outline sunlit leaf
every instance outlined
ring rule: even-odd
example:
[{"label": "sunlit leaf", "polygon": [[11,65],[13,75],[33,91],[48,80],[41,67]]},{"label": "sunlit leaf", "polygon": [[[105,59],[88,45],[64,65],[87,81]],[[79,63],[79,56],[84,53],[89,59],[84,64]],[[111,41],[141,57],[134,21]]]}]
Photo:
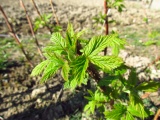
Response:
[{"label": "sunlit leaf", "polygon": [[59,54],[60,55],[63,51],[62,47],[61,47],[58,45],[59,46],[55,45],[53,46],[48,46],[43,49],[43,51],[45,51],[47,53],[54,53],[52,52]]},{"label": "sunlit leaf", "polygon": [[47,65],[47,66],[44,71],[41,79],[41,82],[44,82],[50,78],[55,74],[56,74],[57,70],[61,68],[62,66],[62,64],[59,64],[52,61],[50,61]]},{"label": "sunlit leaf", "polygon": [[105,77],[98,82],[98,85],[101,86],[107,86],[113,82],[114,80],[118,80],[118,76],[109,76]]},{"label": "sunlit leaf", "polygon": [[59,70],[61,66],[55,66],[52,68],[47,70],[43,75],[40,82],[42,83],[45,82],[54,75],[55,75],[58,70],[58,68]]},{"label": "sunlit leaf", "polygon": [[78,56],[80,57],[76,57],[78,58],[74,61],[73,62],[71,65],[73,73],[73,79],[77,79],[76,80],[78,83],[79,86],[83,81],[84,77],[85,79],[86,69],[87,71],[89,61],[84,57],[86,56]]},{"label": "sunlit leaf", "polygon": [[45,67],[46,67],[49,62],[50,61],[46,60],[42,62],[35,67],[32,71],[31,76],[35,76],[40,75],[43,71]]},{"label": "sunlit leaf", "polygon": [[160,87],[160,82],[150,81],[146,81],[148,82],[144,82],[137,86],[136,89],[142,91],[149,92],[153,92],[157,91]]},{"label": "sunlit leaf", "polygon": [[57,32],[58,33],[53,33],[51,37],[51,41],[57,46],[59,46],[65,50],[66,44],[65,40],[61,35],[61,34]]},{"label": "sunlit leaf", "polygon": [[96,36],[98,37],[93,37],[90,41],[85,47],[84,50],[83,49],[85,55],[87,56],[92,55],[92,56],[96,55],[107,47],[107,42],[108,44],[107,40],[110,39],[111,39],[112,36]]},{"label": "sunlit leaf", "polygon": [[148,111],[145,110],[143,105],[142,104],[138,104],[134,105],[135,104],[130,104],[127,108],[128,113],[129,112],[134,116],[139,117],[143,119],[149,116],[149,115]]},{"label": "sunlit leaf", "polygon": [[119,120],[124,116],[127,111],[127,110],[126,106],[125,106],[121,104],[115,104],[114,107],[115,108],[111,111],[106,111],[105,114],[106,118],[112,119],[115,120]]},{"label": "sunlit leaf", "polygon": [[97,36],[92,38],[89,43],[85,46],[84,50],[84,54],[87,56],[94,56],[96,55],[107,47],[109,47],[113,48],[113,55],[117,55],[118,51],[119,53],[120,48],[123,48],[124,44],[126,43],[125,40],[118,38],[117,34],[110,34],[112,35],[102,36]]},{"label": "sunlit leaf", "polygon": [[136,69],[134,68],[129,69],[131,70],[128,77],[128,81],[127,81],[129,84],[130,85],[133,87],[135,87],[138,81],[138,76],[136,72]]},{"label": "sunlit leaf", "polygon": [[127,111],[126,114],[121,120],[135,120],[135,119],[131,113]]},{"label": "sunlit leaf", "polygon": [[84,111],[85,111],[89,114],[93,114],[95,110],[96,105],[96,101],[89,101],[89,103],[84,107]]},{"label": "sunlit leaf", "polygon": [[69,77],[69,72],[70,68],[68,64],[68,62],[65,62],[63,66],[62,67],[61,76],[62,74],[63,79],[67,81]]},{"label": "sunlit leaf", "polygon": [[121,58],[114,56],[93,56],[89,58],[92,63],[99,67],[103,70],[107,72],[108,71],[110,71],[120,66],[123,62]]}]

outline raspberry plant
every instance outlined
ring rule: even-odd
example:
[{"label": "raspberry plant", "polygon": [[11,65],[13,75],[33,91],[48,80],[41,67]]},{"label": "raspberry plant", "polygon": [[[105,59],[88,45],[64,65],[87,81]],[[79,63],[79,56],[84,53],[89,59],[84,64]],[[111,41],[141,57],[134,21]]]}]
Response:
[{"label": "raspberry plant", "polygon": [[[97,110],[108,120],[134,120],[135,118],[139,118],[143,119],[147,117],[153,113],[144,107],[142,100],[139,94],[138,95],[139,91],[148,92],[152,92],[157,90],[160,86],[159,82],[152,81],[140,83],[137,76],[136,69],[125,66],[123,61],[118,55],[121,48],[123,48],[126,42],[124,39],[120,39],[117,34],[94,36],[91,39],[87,40],[80,38],[86,31],[74,32],[73,28],[71,24],[69,24],[67,29],[65,35],[61,35],[63,34],[58,32],[52,34],[51,40],[53,45],[46,46],[43,51],[45,56],[47,59],[43,61],[38,65],[34,68],[31,75],[36,76],[42,74],[41,82],[45,82],[54,75],[60,70],[62,76],[64,80],[64,88],[74,90],[78,87],[84,87],[84,85],[88,85],[90,79],[90,83],[95,83],[95,88],[89,87],[87,88],[88,96],[84,96],[88,100],[88,104],[84,107],[84,111],[88,114],[94,114]],[[106,47],[110,47],[112,50],[112,54],[103,56],[101,53]],[[130,70],[128,77],[124,77],[125,72]],[[99,71],[103,71],[106,75],[100,75]]]}]

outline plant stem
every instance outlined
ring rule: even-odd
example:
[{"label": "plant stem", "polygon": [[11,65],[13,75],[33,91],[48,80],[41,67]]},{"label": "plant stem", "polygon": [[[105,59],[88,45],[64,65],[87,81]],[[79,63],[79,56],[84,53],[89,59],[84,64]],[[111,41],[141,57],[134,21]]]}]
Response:
[{"label": "plant stem", "polygon": [[[105,21],[105,35],[108,35],[109,33],[109,29],[108,16],[108,9],[109,9],[107,0],[104,0],[104,12],[106,16]],[[114,101],[112,98],[109,103],[111,108],[112,109],[113,109]],[[107,48],[105,48],[104,53],[105,56],[107,53]],[[107,90],[105,88],[102,89]]]},{"label": "plant stem", "polygon": [[[97,83],[100,81],[101,77],[99,73],[96,69],[94,65],[91,63],[90,63],[88,68],[87,71],[89,74],[95,81]],[[82,47],[80,43],[77,43],[77,53],[78,55],[82,55],[82,53],[80,51]],[[101,87],[100,90],[103,92],[106,90],[105,87]],[[90,87],[90,85],[88,82],[87,85],[88,86]]]},{"label": "plant stem", "polygon": [[52,9],[53,15],[55,18],[57,25],[61,26],[60,25],[60,24],[57,16],[54,9],[52,0],[50,0],[50,2]]},{"label": "plant stem", "polygon": [[0,4],[0,10],[2,13],[8,28],[10,32],[10,35],[13,37],[20,48],[26,59],[30,66],[33,67],[33,64],[32,64],[28,55],[25,50],[18,37],[14,31],[11,25],[8,20],[8,18],[3,10],[3,9]]},{"label": "plant stem", "polygon": [[150,10],[153,0],[151,0],[148,7]]},{"label": "plant stem", "polygon": [[38,14],[42,21],[43,20],[45,24],[45,25],[51,34],[52,34],[52,31],[42,16],[34,0],[31,0],[34,6],[34,7],[36,10]]},{"label": "plant stem", "polygon": [[37,47],[38,52],[43,59],[45,59],[40,48],[40,46],[36,36],[34,32],[32,23],[30,18],[28,14],[28,11],[27,11],[25,6],[22,0],[20,0],[20,4],[24,10],[26,15],[27,20],[29,24],[32,35],[35,41],[35,43]]},{"label": "plant stem", "polygon": [[155,60],[150,63],[144,68],[136,73],[139,74],[143,72],[152,65],[156,64],[156,62],[160,61],[160,56],[158,56]]},{"label": "plant stem", "polygon": [[[104,0],[104,11],[106,15],[105,22],[105,35],[108,35],[109,34],[109,30],[108,17],[108,13],[107,15],[108,11],[108,5],[107,0]],[[104,53],[105,56],[107,53],[107,48],[105,48]]]},{"label": "plant stem", "polygon": [[160,109],[159,109],[154,117],[154,120],[158,120],[158,119],[160,115]]}]

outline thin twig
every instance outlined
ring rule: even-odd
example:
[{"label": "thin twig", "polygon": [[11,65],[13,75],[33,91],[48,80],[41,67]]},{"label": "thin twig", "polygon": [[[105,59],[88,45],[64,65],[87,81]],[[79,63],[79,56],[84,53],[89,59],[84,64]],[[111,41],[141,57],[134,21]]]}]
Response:
[{"label": "thin twig", "polygon": [[34,7],[36,10],[40,18],[42,18],[41,14],[34,0],[31,0],[34,6]]},{"label": "thin twig", "polygon": [[151,0],[148,7],[150,10],[153,0]]},{"label": "thin twig", "polygon": [[155,60],[150,63],[144,68],[136,73],[139,74],[143,72],[152,65],[156,64],[156,62],[160,61],[160,56],[158,56]]},{"label": "thin twig", "polygon": [[[107,15],[108,11],[108,5],[107,0],[104,0],[104,11],[106,16],[105,21],[105,35],[108,35],[109,34],[109,30],[108,17],[108,13]],[[107,48],[105,48],[104,53],[105,56],[107,53]]]},{"label": "thin twig", "polygon": [[61,26],[60,25],[60,24],[57,16],[54,9],[52,0],[50,0],[50,2],[52,9],[53,15],[55,18],[57,25]]},{"label": "thin twig", "polygon": [[51,34],[52,32],[52,30],[51,29],[46,22],[42,16],[34,0],[31,0],[34,6],[34,7],[36,10],[38,14],[42,21],[43,20],[45,24],[45,25]]},{"label": "thin twig", "polygon": [[28,55],[25,50],[18,37],[14,31],[11,25],[8,20],[8,18],[3,10],[3,9],[0,4],[0,10],[2,13],[8,28],[10,32],[10,35],[13,37],[20,48],[22,52],[27,60],[28,64],[29,63],[32,68],[33,66],[33,64],[32,64]]},{"label": "thin twig", "polygon": [[20,0],[20,4],[24,10],[26,15],[27,20],[29,24],[32,35],[35,41],[35,43],[37,47],[37,49],[41,57],[44,59],[44,57],[40,48],[40,46],[36,36],[34,32],[32,23],[27,10],[26,9],[26,8],[22,0]]},{"label": "thin twig", "polygon": [[154,117],[154,120],[158,120],[158,119],[160,115],[160,109],[159,109]]}]

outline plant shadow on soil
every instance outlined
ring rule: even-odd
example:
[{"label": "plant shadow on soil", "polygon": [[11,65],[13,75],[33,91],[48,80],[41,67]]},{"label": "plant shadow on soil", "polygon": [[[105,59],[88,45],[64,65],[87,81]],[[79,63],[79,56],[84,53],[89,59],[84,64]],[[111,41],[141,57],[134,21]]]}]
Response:
[{"label": "plant shadow on soil", "polygon": [[[59,79],[58,76],[56,80],[56,78],[52,78],[55,79],[47,84],[44,84],[44,85],[37,88],[40,89],[46,86],[46,91],[39,94],[36,97],[32,98],[32,92],[35,90],[34,87],[36,83],[35,83],[33,79],[32,85],[28,86],[28,89],[24,91],[19,91],[9,94],[7,94],[2,97],[0,97],[0,103],[2,103],[7,106],[3,107],[5,108],[0,108],[0,114],[4,112],[10,112],[11,114],[4,120],[69,120],[73,116],[80,117],[75,115],[79,112],[82,114],[83,109],[85,105],[87,102],[84,97],[84,93],[80,92],[73,94],[70,98],[70,95],[65,93],[65,91],[61,94],[60,98],[62,98],[64,96],[68,98],[63,101],[62,100],[55,103],[53,99],[53,96],[55,93],[60,91],[62,87],[62,83],[56,84],[55,81]],[[152,120],[154,116],[150,116],[149,118],[145,119],[146,120]],[[78,120],[81,119],[81,115],[80,118],[74,118],[74,120]],[[28,95],[29,97],[30,98],[26,99]],[[20,65],[19,65],[18,68],[22,66]],[[12,66],[9,67],[13,67],[13,64]],[[50,86],[48,85],[53,84]],[[7,104],[12,103],[9,105]],[[12,109],[12,111],[9,110]]]},{"label": "plant shadow on soil", "polygon": [[[41,108],[37,109],[34,104],[30,106],[25,110],[22,112],[9,117],[7,120],[49,120],[60,119],[66,116],[66,115],[69,116],[74,113],[77,109],[80,110],[82,110],[83,106],[81,104],[83,103],[77,103],[79,104],[75,103],[78,101],[75,101],[76,97],[74,98],[70,99],[72,100],[68,100],[67,101],[61,102],[55,105],[56,104],[52,103],[48,106]],[[82,96],[78,94],[76,95],[79,99],[81,96],[82,101],[84,101]],[[32,101],[26,101],[29,102],[34,102],[34,100],[30,100]],[[71,101],[72,101],[72,103],[70,102]],[[73,106],[75,107],[70,107]],[[23,104],[25,104],[24,102]],[[71,103],[72,105],[70,105]],[[73,102],[74,101],[74,104]]]},{"label": "plant shadow on soil", "polygon": [[[5,120],[50,120],[63,119],[72,115],[76,113],[76,111],[82,111],[84,106],[86,103],[86,101],[83,96],[84,95],[81,91],[71,96],[70,95],[65,93],[65,91],[61,93],[60,100],[56,103],[53,97],[54,94],[60,91],[62,87],[62,83],[60,82],[56,82],[59,78],[56,76],[57,77],[53,78],[55,80],[48,81],[49,83],[44,84],[40,86],[36,85],[36,81],[33,80],[28,82],[31,84],[25,85],[23,83],[28,80],[21,81],[21,76],[19,80],[9,81],[9,84],[13,84],[17,81],[22,85],[19,87],[17,87],[18,91],[14,90],[16,89],[14,85],[12,90],[11,86],[8,87],[10,89],[8,93],[7,88],[6,90],[7,86],[2,86],[1,91],[5,93],[4,94],[0,93],[0,101],[1,105],[0,110],[0,116],[5,118]],[[4,73],[6,74],[6,70],[9,74],[14,71],[11,68],[16,66],[16,69],[14,68],[15,71],[21,67],[23,66],[15,62],[15,64],[6,69]],[[46,88],[45,92],[40,93],[34,97],[32,97],[32,94],[35,89],[39,89],[43,91],[44,86]],[[21,90],[21,89],[23,85],[27,89]],[[66,99],[62,101],[61,98],[63,97],[67,98]],[[0,73],[3,74],[3,72]]]}]

